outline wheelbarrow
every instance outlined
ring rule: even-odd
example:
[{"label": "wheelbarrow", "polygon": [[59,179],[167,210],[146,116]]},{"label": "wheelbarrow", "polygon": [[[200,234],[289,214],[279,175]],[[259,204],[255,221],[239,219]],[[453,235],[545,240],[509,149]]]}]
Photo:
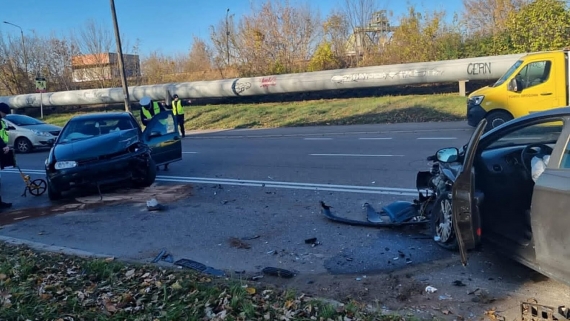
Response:
[{"label": "wheelbarrow", "polygon": [[21,196],[26,197],[28,192],[35,196],[41,196],[46,192],[47,188],[47,184],[46,180],[38,178],[33,180],[29,175],[23,173],[21,169],[17,164],[15,154],[13,149],[9,149],[11,150],[5,154],[0,151],[0,170],[9,167],[15,168],[18,170],[21,177],[24,182],[25,186],[24,191]]}]

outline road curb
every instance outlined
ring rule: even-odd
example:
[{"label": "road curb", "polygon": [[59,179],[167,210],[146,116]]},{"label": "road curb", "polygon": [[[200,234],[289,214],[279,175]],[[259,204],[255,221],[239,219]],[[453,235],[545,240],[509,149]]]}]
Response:
[{"label": "road curb", "polygon": [[73,255],[88,258],[108,258],[114,256],[104,254],[96,253],[59,246],[50,245],[43,243],[21,239],[10,237],[0,235],[0,241],[15,245],[24,245],[28,246],[33,249],[69,255]]}]

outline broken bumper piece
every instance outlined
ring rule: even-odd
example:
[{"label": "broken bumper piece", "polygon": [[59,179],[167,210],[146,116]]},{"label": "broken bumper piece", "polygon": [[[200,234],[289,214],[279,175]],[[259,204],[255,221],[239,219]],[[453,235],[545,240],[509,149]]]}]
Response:
[{"label": "broken bumper piece", "polygon": [[409,225],[424,224],[428,222],[428,220],[420,211],[420,204],[416,202],[397,201],[386,206],[378,213],[369,203],[365,203],[363,207],[366,211],[367,221],[355,220],[338,216],[333,214],[330,209],[331,207],[321,204],[322,208],[321,212],[330,220],[350,225],[358,226],[379,227],[393,227]]}]

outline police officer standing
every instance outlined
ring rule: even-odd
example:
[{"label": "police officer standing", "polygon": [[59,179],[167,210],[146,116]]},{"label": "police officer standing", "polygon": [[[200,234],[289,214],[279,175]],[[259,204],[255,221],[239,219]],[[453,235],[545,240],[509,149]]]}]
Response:
[{"label": "police officer standing", "polygon": [[[166,109],[158,102],[151,100],[150,97],[144,96],[146,97],[141,98],[140,102],[141,108],[140,113],[141,121],[145,127],[146,127],[152,118],[160,113]],[[166,133],[166,124],[161,120],[161,124],[165,127],[164,130]],[[164,170],[168,170],[168,164],[164,164]],[[157,166],[157,171],[160,168]]]},{"label": "police officer standing", "polygon": [[148,123],[152,118],[153,117],[163,111],[165,111],[164,107],[156,101],[151,101],[150,97],[144,96],[140,101],[141,108],[140,113],[141,121],[145,127],[146,127]]},{"label": "police officer standing", "polygon": [[184,108],[182,102],[177,94],[176,93],[173,97],[172,106],[172,112],[175,117],[180,128],[181,134],[183,138],[185,137],[184,118]]},{"label": "police officer standing", "polygon": [[[9,138],[7,130],[7,125],[3,119],[6,115],[11,113],[10,107],[5,103],[0,102],[0,149],[1,149],[0,153],[4,155],[9,153],[10,149],[8,145]],[[0,210],[5,209],[12,207],[12,203],[3,202],[0,195]]]}]

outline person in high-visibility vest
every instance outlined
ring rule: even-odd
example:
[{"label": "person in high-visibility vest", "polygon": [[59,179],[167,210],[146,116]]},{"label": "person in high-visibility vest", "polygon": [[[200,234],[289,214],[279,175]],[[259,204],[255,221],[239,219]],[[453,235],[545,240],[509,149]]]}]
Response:
[{"label": "person in high-visibility vest", "polygon": [[[10,148],[8,144],[9,142],[9,136],[7,131],[8,127],[4,120],[7,114],[11,114],[11,109],[7,103],[0,102],[0,147],[2,154],[6,155],[10,152]],[[0,195],[0,210],[10,208],[12,207],[12,203],[3,202]]]},{"label": "person in high-visibility vest", "polygon": [[146,127],[151,118],[163,111],[165,111],[164,107],[159,103],[157,101],[153,101],[148,97],[144,96],[140,101],[141,108],[140,111],[140,115],[142,124]]},{"label": "person in high-visibility vest", "polygon": [[[159,102],[151,100],[150,98],[145,96],[140,101],[141,108],[140,113],[141,121],[145,127],[146,127],[150,120],[155,116],[166,110]],[[167,119],[162,119],[158,121],[160,122],[163,128],[159,128],[165,135],[167,132]],[[168,170],[168,164],[164,164],[164,170]],[[156,169],[159,170],[159,168],[157,165]]]},{"label": "person in high-visibility vest", "polygon": [[180,128],[181,134],[183,138],[185,137],[184,118],[184,108],[182,102],[177,94],[176,93],[173,97],[172,106],[172,112],[175,117]]}]

